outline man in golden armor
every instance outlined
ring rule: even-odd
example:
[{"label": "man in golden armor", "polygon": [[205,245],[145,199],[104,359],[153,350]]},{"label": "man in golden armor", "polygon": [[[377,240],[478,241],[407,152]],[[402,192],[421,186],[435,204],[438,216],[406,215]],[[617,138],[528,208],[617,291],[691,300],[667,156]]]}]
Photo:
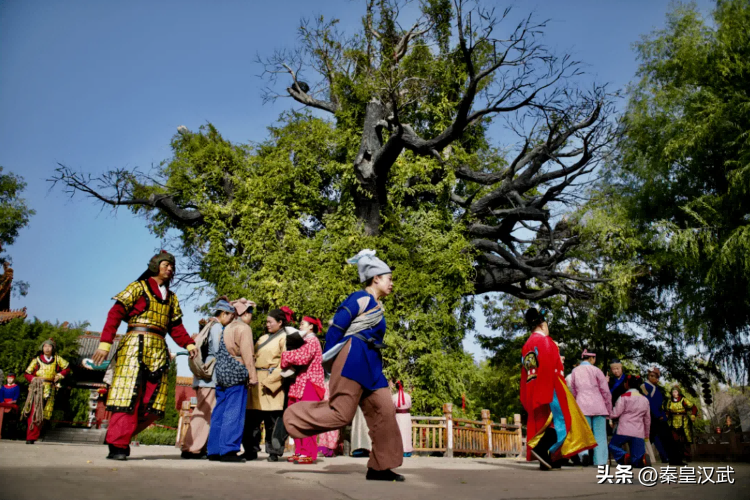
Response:
[{"label": "man in golden armor", "polygon": [[106,438],[110,452],[107,458],[118,460],[126,460],[131,439],[163,415],[167,404],[167,375],[170,359],[165,337],[168,333],[180,347],[187,348],[191,358],[196,355],[195,344],[182,324],[182,314],[176,295],[168,289],[175,272],[175,257],[163,251],[151,258],[146,271],[123,291],[114,297],[116,303],[110,310],[101,338],[101,342],[92,359],[95,364],[102,364],[106,359],[121,321],[128,321],[127,333],[120,343],[105,381],[111,375],[111,382],[107,400],[107,409],[112,412]]},{"label": "man in golden armor", "polygon": [[678,385],[674,385],[671,391],[671,398],[665,403],[665,411],[667,415],[667,422],[669,427],[672,432],[672,449],[668,451],[669,461],[669,465],[680,466],[685,465],[685,459],[689,457],[689,447],[692,442],[692,425],[696,418],[698,410],[694,403],[684,397],[682,390]]},{"label": "man in golden armor", "polygon": [[[27,444],[33,444],[40,436],[45,421],[51,419],[54,407],[57,382],[70,373],[69,364],[66,360],[56,354],[56,342],[51,338],[44,341],[40,348],[40,354],[33,359],[24,373],[25,377],[31,384],[24,415],[28,415],[27,438]],[[43,402],[43,407],[39,408]],[[42,382],[33,382],[37,380]]]}]

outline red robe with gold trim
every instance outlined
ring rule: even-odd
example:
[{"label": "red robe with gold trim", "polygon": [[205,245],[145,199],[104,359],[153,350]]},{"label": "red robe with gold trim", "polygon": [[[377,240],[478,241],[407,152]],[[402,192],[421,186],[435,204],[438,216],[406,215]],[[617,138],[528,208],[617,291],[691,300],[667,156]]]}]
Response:
[{"label": "red robe with gold trim", "polygon": [[548,427],[553,427],[557,435],[557,441],[549,450],[552,461],[570,457],[588,449],[596,447],[596,441],[586,420],[565,383],[562,363],[557,345],[550,337],[536,330],[529,337],[522,349],[522,370],[520,386],[521,402],[528,414],[527,429],[527,460],[532,460],[531,450],[539,441]]}]

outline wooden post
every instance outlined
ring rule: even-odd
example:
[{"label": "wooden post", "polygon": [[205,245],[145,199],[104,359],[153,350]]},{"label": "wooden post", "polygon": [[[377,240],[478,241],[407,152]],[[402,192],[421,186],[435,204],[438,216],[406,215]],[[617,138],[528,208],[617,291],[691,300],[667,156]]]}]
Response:
[{"label": "wooden post", "polygon": [[445,419],[446,439],[446,448],[444,453],[444,457],[451,458],[453,457],[453,430],[452,407],[452,403],[447,403],[443,405],[443,411]]},{"label": "wooden post", "polygon": [[516,431],[516,441],[514,444],[514,448],[518,450],[519,454],[519,458],[525,455],[525,451],[523,446],[522,423],[520,414],[514,414],[514,424],[517,426]]},{"label": "wooden post", "polygon": [[491,418],[490,411],[484,408],[481,412],[481,416],[483,424],[486,434],[486,441],[487,445],[486,458],[493,458],[492,428],[492,423]]},{"label": "wooden post", "polygon": [[176,441],[175,445],[177,448],[181,448],[188,426],[191,413],[189,399],[181,402],[181,408],[179,411],[179,419],[177,429]]}]

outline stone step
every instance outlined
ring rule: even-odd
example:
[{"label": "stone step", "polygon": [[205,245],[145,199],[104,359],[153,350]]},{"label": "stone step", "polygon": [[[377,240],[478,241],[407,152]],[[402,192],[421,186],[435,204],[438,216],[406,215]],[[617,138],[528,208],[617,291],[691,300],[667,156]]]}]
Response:
[{"label": "stone step", "polygon": [[47,431],[44,435],[42,441],[46,442],[71,443],[80,443],[103,444],[106,433],[106,429],[72,428],[54,428]]}]

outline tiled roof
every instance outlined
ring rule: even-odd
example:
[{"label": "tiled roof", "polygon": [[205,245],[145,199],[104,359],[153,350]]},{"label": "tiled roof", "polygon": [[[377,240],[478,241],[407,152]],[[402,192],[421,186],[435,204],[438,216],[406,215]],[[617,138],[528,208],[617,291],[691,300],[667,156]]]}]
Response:
[{"label": "tiled roof", "polygon": [[193,377],[176,376],[176,385],[179,386],[192,386],[193,381]]},{"label": "tiled roof", "polygon": [[[77,364],[81,364],[82,360],[86,358],[91,358],[98,347],[101,336],[101,332],[88,332],[88,331],[78,337],[78,357]],[[115,338],[107,360],[111,360],[115,353],[118,344],[123,335],[117,335]]]},{"label": "tiled roof", "polygon": [[27,318],[26,308],[22,308],[24,309],[13,311],[0,311],[0,324],[4,324],[14,319],[21,318]]}]

